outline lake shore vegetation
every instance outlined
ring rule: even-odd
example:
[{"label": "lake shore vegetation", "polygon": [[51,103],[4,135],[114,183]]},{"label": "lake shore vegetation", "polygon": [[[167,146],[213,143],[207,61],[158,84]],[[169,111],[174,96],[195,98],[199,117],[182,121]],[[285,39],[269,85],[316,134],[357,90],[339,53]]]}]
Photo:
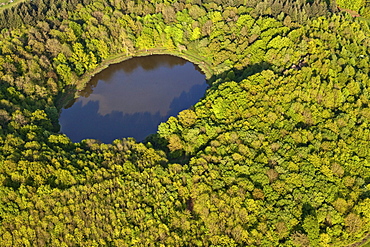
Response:
[{"label": "lake shore vegetation", "polygon": [[[370,110],[369,79],[370,31],[368,21],[338,10],[336,1],[242,0],[229,1],[169,0],[146,1],[34,0],[20,3],[0,13],[0,246],[332,246],[353,246],[368,240],[370,229]],[[75,144],[65,135],[59,133],[58,114],[66,102],[98,71],[111,64],[133,56],[148,55],[157,52],[182,57],[198,65],[207,76],[210,87],[203,98],[190,109],[181,112],[158,126],[158,131],[139,144],[133,138],[117,139],[108,145],[89,138]]]}]

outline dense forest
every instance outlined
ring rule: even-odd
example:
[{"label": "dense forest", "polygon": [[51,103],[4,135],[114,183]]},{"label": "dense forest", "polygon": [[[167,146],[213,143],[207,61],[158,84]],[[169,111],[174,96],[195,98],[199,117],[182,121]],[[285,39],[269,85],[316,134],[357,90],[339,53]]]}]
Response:
[{"label": "dense forest", "polygon": [[[273,0],[155,0],[147,1],[34,0],[23,2],[0,13],[0,246],[349,246],[367,242],[370,230],[370,81],[369,76],[370,34],[365,1]],[[192,108],[181,112],[158,127],[158,131],[139,144],[133,138],[119,139],[108,145],[89,138],[76,144],[59,132],[58,115],[65,103],[83,88],[90,77],[110,64],[151,53],[171,54],[185,58],[197,64],[207,76],[210,87],[203,98]],[[356,18],[337,7],[358,11],[363,16]]]}]

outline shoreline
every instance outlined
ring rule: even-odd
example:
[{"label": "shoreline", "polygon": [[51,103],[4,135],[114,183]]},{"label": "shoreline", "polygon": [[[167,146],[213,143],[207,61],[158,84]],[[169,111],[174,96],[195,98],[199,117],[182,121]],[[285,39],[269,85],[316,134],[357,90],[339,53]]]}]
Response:
[{"label": "shoreline", "polygon": [[172,50],[165,48],[151,48],[153,49],[139,50],[135,51],[125,55],[121,54],[109,57],[98,65],[96,68],[91,71],[87,72],[72,84],[66,90],[56,102],[57,107],[59,112],[65,107],[73,101],[79,97],[78,92],[84,89],[94,76],[110,66],[110,65],[117,64],[136,57],[141,57],[153,55],[167,55],[179,57],[188,61],[196,65],[202,72],[205,75],[207,83],[213,74],[213,70],[211,69],[211,65],[206,62],[196,55],[191,53],[181,52],[177,50]]}]

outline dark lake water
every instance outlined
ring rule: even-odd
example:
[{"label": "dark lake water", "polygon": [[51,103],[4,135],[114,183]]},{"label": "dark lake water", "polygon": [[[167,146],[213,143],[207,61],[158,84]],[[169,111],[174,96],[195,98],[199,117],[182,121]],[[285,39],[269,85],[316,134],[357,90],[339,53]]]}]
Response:
[{"label": "dark lake water", "polygon": [[61,132],[65,134],[75,143],[88,138],[98,139],[105,143],[109,143],[118,138],[133,137],[138,141],[142,141],[150,134],[156,133],[159,124],[165,121],[171,116],[176,116],[179,112],[192,106],[202,98],[207,87],[205,77],[194,64],[177,57],[166,55],[154,55],[135,58],[110,66],[99,74],[95,75],[84,91],[80,92],[80,97],[70,107],[62,110],[60,117]]}]

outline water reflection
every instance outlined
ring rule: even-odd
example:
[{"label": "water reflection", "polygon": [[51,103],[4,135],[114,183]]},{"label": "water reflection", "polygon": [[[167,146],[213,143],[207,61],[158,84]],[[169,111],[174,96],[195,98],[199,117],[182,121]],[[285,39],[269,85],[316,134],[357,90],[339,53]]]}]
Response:
[{"label": "water reflection", "polygon": [[93,138],[108,143],[118,138],[127,137],[133,137],[140,142],[148,135],[156,132],[159,123],[167,120],[169,116],[177,115],[179,111],[186,109],[197,102],[204,94],[206,88],[205,77],[190,63],[177,57],[156,55],[148,57],[135,58],[110,67],[94,77],[90,85],[80,94],[82,95],[73,106],[62,111],[60,119],[61,131],[69,136],[75,142],[88,138]]}]

